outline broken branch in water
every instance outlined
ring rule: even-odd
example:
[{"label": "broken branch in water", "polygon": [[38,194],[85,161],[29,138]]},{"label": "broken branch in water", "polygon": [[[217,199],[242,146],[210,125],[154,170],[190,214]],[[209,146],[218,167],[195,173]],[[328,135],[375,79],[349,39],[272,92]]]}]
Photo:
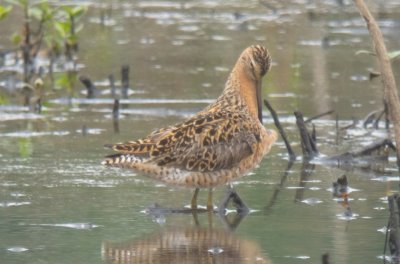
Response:
[{"label": "broken branch in water", "polygon": [[117,99],[114,100],[113,111],[113,119],[118,121],[119,119],[119,100]]},{"label": "broken branch in water", "polygon": [[368,124],[373,123],[376,118],[376,114],[380,111],[379,110],[375,110],[371,112],[366,116],[366,117],[363,122],[363,127],[366,128],[367,128]]},{"label": "broken branch in water", "polygon": [[396,148],[390,139],[385,139],[381,141],[370,145],[359,151],[353,152],[346,152],[342,154],[325,158],[320,160],[324,164],[331,165],[335,165],[344,168],[347,166],[351,166],[357,165],[362,166],[366,166],[370,167],[373,162],[387,162],[389,154],[388,149],[396,150]]},{"label": "broken branch in water", "polygon": [[326,253],[322,255],[322,264],[329,264],[329,255],[330,254]]},{"label": "broken branch in water", "polygon": [[95,85],[93,83],[87,76],[81,75],[80,77],[79,75],[79,80],[83,83],[87,90],[87,98],[90,99],[94,98],[95,97],[96,89]]},{"label": "broken branch in water", "polygon": [[314,158],[318,153],[317,148],[316,150],[316,145],[312,137],[309,133],[305,125],[302,113],[298,111],[295,111],[294,114],[296,118],[296,123],[299,129],[301,142],[301,145],[304,159],[306,160],[310,160]]},{"label": "broken branch in water", "polygon": [[[384,98],[384,100],[387,105],[389,114],[393,124],[394,128],[396,145],[400,145],[400,104],[397,92],[395,80],[392,69],[390,59],[388,55],[382,34],[378,25],[376,21],[370,12],[367,6],[363,0],[353,0],[359,11],[361,15],[364,19],[366,21],[377,57],[382,79]],[[396,154],[397,152],[397,164],[400,170],[400,148],[398,148]]]},{"label": "broken branch in water", "polygon": [[[378,151],[379,153],[382,149],[384,150],[387,148],[389,148],[395,151],[396,151],[396,148],[391,140],[387,139],[384,139],[384,140],[368,146],[362,150],[357,152],[355,152],[352,154],[356,157],[365,156],[373,154],[374,151]],[[386,158],[387,157],[387,153],[385,153]]]},{"label": "broken branch in water", "polygon": [[296,160],[296,156],[292,149],[290,144],[288,140],[285,132],[283,128],[280,123],[279,119],[276,112],[272,107],[269,102],[265,99],[264,98],[264,103],[267,108],[270,112],[272,117],[273,117],[274,123],[278,130],[285,144],[289,155],[289,159],[292,161]]},{"label": "broken branch in water", "polygon": [[382,110],[381,112],[375,120],[375,121],[373,125],[374,129],[378,129],[379,127],[379,122],[381,118],[382,118],[385,113],[385,110]]},{"label": "broken branch in water", "polygon": [[340,130],[344,130],[357,128],[356,127],[358,123],[359,123],[357,119],[353,118],[353,123],[344,127],[340,128]]},{"label": "broken branch in water", "polygon": [[371,71],[373,70],[369,71],[369,79],[370,81],[377,77],[381,76],[381,73],[376,71]]},{"label": "broken branch in water", "polygon": [[[400,197],[396,194],[389,196],[388,199],[390,214],[387,228],[387,232],[389,232],[389,239],[388,244],[393,263],[399,263],[400,255],[400,241],[398,233],[399,217],[399,209]],[[385,250],[386,252],[386,240],[385,242]]]}]

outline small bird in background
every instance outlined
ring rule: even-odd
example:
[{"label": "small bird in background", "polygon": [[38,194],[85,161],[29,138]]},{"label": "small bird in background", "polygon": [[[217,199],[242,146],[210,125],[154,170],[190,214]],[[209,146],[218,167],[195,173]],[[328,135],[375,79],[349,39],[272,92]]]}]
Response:
[{"label": "small bird in background", "polygon": [[238,59],[226,83],[223,91],[216,101],[192,117],[181,123],[157,130],[142,139],[109,145],[104,145],[118,153],[106,157],[102,164],[109,166],[127,168],[142,172],[159,181],[168,184],[196,188],[191,201],[191,209],[197,209],[197,196],[200,188],[210,188],[207,204],[207,210],[213,210],[212,195],[212,188],[216,186],[230,182],[247,173],[260,163],[263,157],[269,150],[278,137],[275,131],[266,129],[262,123],[262,110],[261,85],[262,77],[270,70],[271,59],[266,47],[254,45],[245,49]]}]

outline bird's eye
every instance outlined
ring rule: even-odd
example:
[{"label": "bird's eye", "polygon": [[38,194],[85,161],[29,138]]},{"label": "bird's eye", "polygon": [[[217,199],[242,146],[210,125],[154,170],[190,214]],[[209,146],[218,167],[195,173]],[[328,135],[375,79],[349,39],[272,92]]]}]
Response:
[{"label": "bird's eye", "polygon": [[255,69],[254,64],[251,60],[250,62],[250,66],[252,69],[253,71]]}]

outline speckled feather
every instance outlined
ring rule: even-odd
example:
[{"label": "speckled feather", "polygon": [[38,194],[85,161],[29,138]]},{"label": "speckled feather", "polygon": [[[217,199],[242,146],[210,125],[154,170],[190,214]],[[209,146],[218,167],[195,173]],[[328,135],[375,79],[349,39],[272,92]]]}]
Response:
[{"label": "speckled feather", "polygon": [[145,138],[134,141],[106,146],[119,153],[107,157],[102,163],[106,165],[129,168],[144,172],[154,178],[167,183],[191,187],[211,187],[228,182],[235,178],[244,174],[256,166],[268,151],[277,138],[276,131],[266,130],[260,121],[257,111],[258,105],[253,91],[257,84],[270,68],[270,58],[266,49],[260,46],[251,46],[245,50],[239,58],[229,77],[222,95],[213,103],[197,114],[182,123],[155,131]]}]

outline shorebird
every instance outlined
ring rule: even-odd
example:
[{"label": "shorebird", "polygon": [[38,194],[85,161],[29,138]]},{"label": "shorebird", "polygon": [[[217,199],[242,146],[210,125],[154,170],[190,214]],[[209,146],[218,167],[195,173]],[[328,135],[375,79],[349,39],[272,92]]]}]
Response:
[{"label": "shorebird", "polygon": [[191,209],[197,209],[197,196],[200,188],[209,188],[207,207],[208,211],[213,209],[212,196],[212,188],[218,185],[228,183],[237,178],[244,175],[259,164],[264,155],[269,152],[272,145],[277,139],[277,133],[273,130],[267,130],[262,123],[262,111],[261,84],[262,78],[270,69],[271,58],[266,48],[259,45],[253,45],[244,50],[237,61],[229,76],[222,94],[218,97],[216,101],[184,122],[154,131],[145,138],[118,144],[104,145],[119,153],[106,157],[102,164],[110,166],[127,168],[142,172],[157,180],[169,184],[196,188],[191,201]]}]

